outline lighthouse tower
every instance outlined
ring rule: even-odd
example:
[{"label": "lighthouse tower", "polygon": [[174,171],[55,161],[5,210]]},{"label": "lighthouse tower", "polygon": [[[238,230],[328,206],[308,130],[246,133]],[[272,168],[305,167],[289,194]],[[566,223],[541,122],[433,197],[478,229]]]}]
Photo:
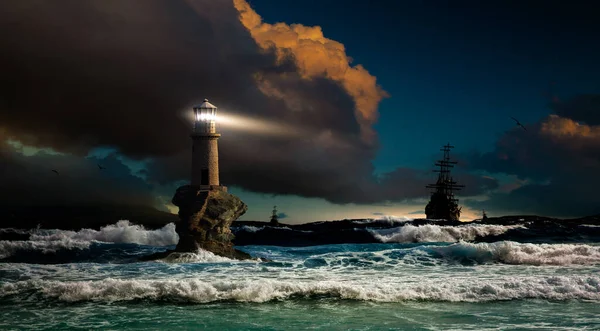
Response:
[{"label": "lighthouse tower", "polygon": [[221,135],[216,132],[216,121],[217,107],[207,101],[209,100],[205,98],[203,103],[193,107],[194,115],[194,128],[191,137],[193,141],[192,154],[192,174],[191,185],[199,187],[200,190],[219,190],[226,191],[226,187],[220,185],[219,178],[218,147],[217,141]]}]

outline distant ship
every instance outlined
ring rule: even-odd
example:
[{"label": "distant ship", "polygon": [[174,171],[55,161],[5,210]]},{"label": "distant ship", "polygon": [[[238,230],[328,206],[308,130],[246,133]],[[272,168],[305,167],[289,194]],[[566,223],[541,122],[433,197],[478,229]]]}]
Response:
[{"label": "distant ship", "polygon": [[276,206],[274,206],[273,208],[272,214],[270,220],[270,224],[273,225],[279,225],[278,216]]},{"label": "distant ship", "polygon": [[458,205],[459,200],[454,197],[454,192],[462,189],[465,185],[459,185],[454,181],[450,175],[450,170],[457,162],[450,161],[449,151],[455,147],[448,144],[440,150],[444,152],[442,160],[439,160],[434,164],[440,168],[433,171],[439,173],[437,183],[425,186],[430,189],[433,189],[430,200],[425,209],[427,219],[437,219],[454,220],[458,221],[460,219],[461,209]]}]

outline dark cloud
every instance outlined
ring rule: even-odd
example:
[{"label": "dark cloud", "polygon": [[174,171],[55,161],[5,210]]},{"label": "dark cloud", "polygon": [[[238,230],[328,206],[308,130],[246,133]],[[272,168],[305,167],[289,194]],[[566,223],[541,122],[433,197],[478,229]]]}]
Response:
[{"label": "dark cloud", "polygon": [[63,0],[56,2],[26,0],[17,2],[2,2],[0,13],[0,46],[3,50],[0,61],[4,74],[0,91],[0,121],[8,134],[26,143],[51,147],[57,150],[82,153],[95,146],[114,146],[127,155],[138,157],[170,155],[187,147],[186,135],[174,134],[187,131],[190,126],[179,113],[206,95],[243,106],[249,100],[265,105],[263,100],[251,98],[260,96],[250,78],[256,70],[269,70],[274,67],[272,58],[258,53],[256,46],[240,24],[236,24],[236,10],[224,1],[91,1]]},{"label": "dark cloud", "polygon": [[[335,51],[339,72],[328,70],[320,74],[299,67],[299,57],[313,54],[306,45],[292,51],[280,48],[262,49],[239,20],[239,14],[230,1],[199,0],[179,1],[63,0],[51,2],[38,0],[0,2],[0,65],[3,75],[0,91],[0,128],[6,137],[31,145],[82,156],[98,146],[114,147],[123,155],[138,159],[148,159],[148,169],[143,171],[149,183],[166,184],[189,178],[191,140],[188,135],[191,125],[186,117],[194,103],[208,96],[223,112],[290,125],[297,135],[256,134],[222,128],[220,155],[222,180],[225,185],[235,185],[254,192],[324,198],[335,203],[372,203],[384,201],[398,201],[426,195],[424,187],[432,179],[416,170],[401,168],[380,177],[374,176],[372,162],[377,149],[377,140],[365,133],[376,117],[377,104],[385,94],[375,83],[375,79],[363,67],[349,67],[342,45],[330,40],[326,45]],[[491,184],[469,176],[469,193],[476,194]],[[81,181],[82,189],[93,187]],[[20,186],[16,180],[11,185]]]},{"label": "dark cloud", "polygon": [[596,94],[589,94],[583,95],[576,96],[564,102],[557,102],[553,104],[553,109],[556,114],[562,117],[570,118],[572,120],[585,123],[589,125],[600,125],[600,95]]},{"label": "dark cloud", "polygon": [[[509,192],[498,192],[491,195],[487,201],[467,201],[468,206],[504,212],[508,211],[570,217],[600,213],[596,191],[600,183],[600,177],[597,173],[600,168],[600,126],[588,125],[557,115],[551,115],[524,131],[517,128],[507,132],[497,142],[495,150],[489,153],[471,155],[469,165],[470,169],[480,169],[492,173],[515,175],[518,179]],[[568,114],[592,122],[593,114],[588,112],[585,103],[569,102],[572,107],[579,105],[585,109],[571,108],[562,115]],[[581,100],[581,96],[572,100]]]},{"label": "dark cloud", "polygon": [[[419,170],[408,168],[399,168],[391,172],[383,175],[380,179],[379,185],[374,188],[376,190],[374,202],[385,200],[395,201],[404,200],[408,198],[428,196],[429,192],[425,187],[429,184],[435,183],[436,177],[432,175],[431,170]],[[453,171],[453,179],[460,184],[465,185],[465,188],[456,193],[461,196],[469,196],[481,194],[498,188],[498,183],[496,179],[469,173],[462,171]]]},{"label": "dark cloud", "polygon": [[[463,201],[466,205],[475,209],[484,209],[500,215],[508,212],[522,214],[531,214],[555,217],[579,217],[600,214],[600,209],[594,188],[579,184],[584,181],[592,185],[599,185],[600,181],[593,178],[583,178],[583,176],[577,178],[570,176],[566,178],[561,178],[544,183],[524,185],[508,193],[497,193],[489,195],[489,200],[483,201]],[[579,181],[574,183],[573,179]]]},{"label": "dark cloud", "polygon": [[283,219],[288,218],[288,215],[286,213],[282,212],[277,214],[278,219]]},{"label": "dark cloud", "polygon": [[377,216],[381,216],[386,215],[384,213],[380,212],[375,212],[371,214]]},{"label": "dark cloud", "polygon": [[[66,155],[57,155],[43,151],[39,151],[33,155],[25,156],[20,148],[15,148],[9,145],[3,144],[0,148],[0,156],[2,160],[0,167],[0,182],[3,188],[0,192],[0,205],[6,206],[25,205],[72,205],[95,204],[154,206],[159,205],[153,187],[148,185],[143,179],[130,175],[130,169],[112,154],[104,158],[84,158]],[[101,164],[104,169],[100,170],[96,164]],[[51,170],[57,170],[57,174]]]}]

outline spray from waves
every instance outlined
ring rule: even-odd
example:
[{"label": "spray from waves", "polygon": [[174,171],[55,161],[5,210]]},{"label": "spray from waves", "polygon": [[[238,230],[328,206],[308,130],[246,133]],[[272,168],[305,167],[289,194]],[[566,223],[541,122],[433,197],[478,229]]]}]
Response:
[{"label": "spray from waves", "polygon": [[522,228],[522,225],[505,226],[499,225],[475,225],[453,226],[423,225],[419,226],[409,225],[388,229],[375,230],[371,229],[367,230],[379,241],[385,243],[404,243],[427,242],[447,242],[470,241],[474,240],[479,237],[492,236],[497,236],[511,229]]},{"label": "spray from waves", "polygon": [[70,250],[77,249],[81,250],[86,249],[91,245],[91,241],[73,240],[74,239],[63,237],[65,238],[58,238],[54,240],[46,241],[0,241],[0,259],[4,259],[13,255],[19,251],[37,251],[46,254],[56,252],[63,249]]},{"label": "spray from waves", "polygon": [[432,251],[440,255],[445,258],[459,260],[469,260],[481,263],[486,262],[499,262],[509,264],[538,265],[581,265],[600,264],[600,246],[595,246],[580,244],[525,244],[507,241],[492,243],[468,243],[464,242],[442,247],[428,247],[427,249]]},{"label": "spray from waves", "polygon": [[130,243],[153,246],[167,246],[177,244],[179,238],[175,230],[175,226],[172,222],[160,229],[154,230],[148,230],[140,225],[135,225],[126,220],[122,220],[114,224],[103,227],[99,230],[85,229],[78,231],[52,230],[34,230],[30,235],[29,240],[21,241],[0,241],[0,259],[6,258],[13,255],[18,251],[34,251],[41,252],[45,254],[54,253],[60,250],[87,249],[94,242],[121,243]]},{"label": "spray from waves", "polygon": [[11,228],[0,228],[0,234],[11,233],[25,235],[31,233],[27,230]]},{"label": "spray from waves", "polygon": [[238,260],[234,260],[224,257],[218,256],[211,252],[202,249],[198,249],[198,251],[194,253],[188,252],[174,252],[170,254],[166,257],[158,260],[159,261],[170,263],[190,263],[223,262],[232,262]]},{"label": "spray from waves", "polygon": [[359,283],[343,281],[302,281],[266,279],[242,281],[232,281],[228,280],[208,282],[198,279],[161,280],[135,279],[116,279],[108,278],[103,280],[66,282],[62,281],[30,280],[1,284],[0,289],[0,297],[20,295],[29,295],[33,292],[44,297],[67,302],[94,301],[124,301],[141,300],[202,303],[224,301],[253,302],[264,302],[300,298],[327,297],[339,299],[384,302],[398,302],[416,300],[461,302],[477,302],[524,299],[573,300],[571,299],[600,300],[600,278],[595,276],[550,276],[546,277],[506,277],[490,280],[465,279],[459,278],[412,283]]},{"label": "spray from waves", "polygon": [[247,225],[243,225],[245,226],[237,227],[232,227],[231,231],[235,232],[239,231],[243,231],[251,233],[255,233],[264,229],[265,228],[264,226],[260,227],[253,226]]},{"label": "spray from waves", "polygon": [[103,227],[99,230],[87,229],[83,229],[79,231],[47,230],[40,230],[31,235],[30,240],[39,241],[50,241],[65,238],[84,241],[95,241],[113,243],[133,243],[142,245],[161,246],[177,245],[179,238],[175,230],[175,225],[172,223],[166,224],[163,228],[155,230],[147,230],[141,225],[132,224],[126,220],[122,220],[114,224]]},{"label": "spray from waves", "polygon": [[390,225],[401,224],[409,222],[414,220],[413,218],[403,217],[399,217],[386,215],[376,219],[375,219],[353,220],[352,223],[359,224],[383,223],[386,223]]}]

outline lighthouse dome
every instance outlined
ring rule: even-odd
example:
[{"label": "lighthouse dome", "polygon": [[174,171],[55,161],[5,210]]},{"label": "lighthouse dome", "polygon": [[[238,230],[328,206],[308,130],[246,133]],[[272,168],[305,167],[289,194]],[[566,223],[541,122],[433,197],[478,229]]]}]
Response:
[{"label": "lighthouse dome", "polygon": [[199,105],[195,106],[194,108],[211,109],[216,109],[217,107],[209,102],[208,99],[204,99],[204,102]]}]

